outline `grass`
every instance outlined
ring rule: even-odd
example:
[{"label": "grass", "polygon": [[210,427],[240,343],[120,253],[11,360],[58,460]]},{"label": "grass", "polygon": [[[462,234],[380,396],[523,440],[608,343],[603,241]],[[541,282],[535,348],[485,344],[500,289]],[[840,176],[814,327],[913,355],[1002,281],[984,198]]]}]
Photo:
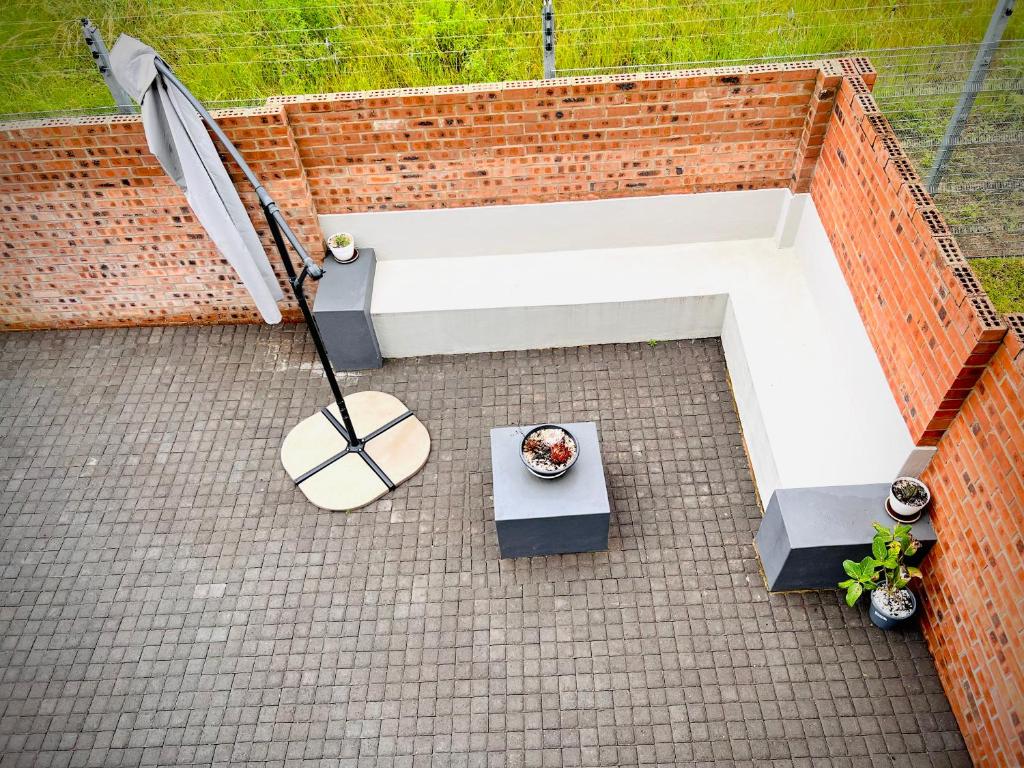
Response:
[{"label": "grass", "polygon": [[971,264],[986,290],[997,310],[1003,313],[1024,312],[1024,257],[1018,258],[990,258],[972,259]]},{"label": "grass", "polygon": [[[993,303],[1003,313],[1024,312],[1024,155],[1019,138],[1024,127],[1024,46],[1016,45],[1016,55],[999,58],[987,85],[1001,90],[979,94],[963,137],[968,143],[955,150],[935,200]],[[936,149],[959,94],[935,94],[929,98],[899,96],[899,88],[890,78],[876,87],[876,97],[904,143],[904,147],[922,173],[932,165]],[[954,85],[962,81],[962,76],[935,71],[935,81],[947,76]],[[1003,142],[985,143],[993,137]],[[886,90],[898,95],[887,98]]]},{"label": "grass", "polygon": [[[77,18],[86,14],[99,26],[109,46],[122,31],[153,45],[201,99],[209,101],[257,99],[271,95],[535,78],[541,75],[539,3],[534,0],[335,0],[153,0],[6,0],[0,12],[0,113],[84,109],[111,104],[84,46]],[[975,42],[986,28],[990,3],[967,0],[909,0],[900,4],[875,0],[636,0],[629,1],[559,0],[556,10],[558,29],[557,64],[560,70],[735,59],[889,47]]]},{"label": "grass", "polygon": [[[87,113],[110,108],[112,101],[84,45],[77,17],[89,15],[111,47],[119,33],[128,33],[154,46],[198,96],[208,103],[257,103],[272,95],[538,78],[541,74],[539,0],[147,0],[5,0],[0,8],[0,119],[11,113]],[[869,51],[881,77],[875,92],[920,170],[928,168],[993,7],[987,0],[643,0],[556,0],[558,71],[630,69],[676,62],[717,62],[845,51]],[[956,189],[939,193],[937,201],[970,256],[1024,252],[1024,190],[991,195]],[[998,61],[992,76],[1006,88],[980,97],[972,124],[990,119],[994,130],[1020,132],[1024,123],[1024,45]],[[949,181],[1005,179],[1024,183],[1024,155],[1018,143],[996,148],[957,149]],[[1002,311],[1024,311],[1024,258],[972,261],[983,283]],[[1024,14],[1015,14],[1005,37],[1024,37]],[[957,45],[963,48],[909,53],[881,49]]]}]

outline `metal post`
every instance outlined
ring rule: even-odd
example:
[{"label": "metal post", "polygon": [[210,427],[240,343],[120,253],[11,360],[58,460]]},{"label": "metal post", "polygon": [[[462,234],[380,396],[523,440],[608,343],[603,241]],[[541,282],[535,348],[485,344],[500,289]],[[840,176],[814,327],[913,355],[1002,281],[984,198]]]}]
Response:
[{"label": "metal post", "polygon": [[542,29],[543,61],[544,79],[555,78],[555,26],[553,4],[553,0],[543,0],[542,7]]},{"label": "metal post", "polygon": [[1009,19],[1013,12],[1016,0],[999,0],[975,59],[953,114],[947,127],[926,182],[928,193],[935,194],[953,150],[957,144],[966,124],[978,93],[981,89]]},{"label": "metal post", "polygon": [[109,52],[97,27],[87,18],[81,18],[84,37],[95,63],[105,82],[121,114],[134,114],[136,110],[130,96],[114,76],[110,67]]},{"label": "metal post", "polygon": [[316,350],[326,374],[346,431],[347,441],[350,447],[357,447],[361,442],[356,433],[316,322],[304,293],[303,283],[309,272],[308,266],[304,265],[302,271],[297,275],[289,257],[286,244],[279,225],[280,211],[272,200],[262,206],[275,243],[282,258],[293,292],[309,329]]}]

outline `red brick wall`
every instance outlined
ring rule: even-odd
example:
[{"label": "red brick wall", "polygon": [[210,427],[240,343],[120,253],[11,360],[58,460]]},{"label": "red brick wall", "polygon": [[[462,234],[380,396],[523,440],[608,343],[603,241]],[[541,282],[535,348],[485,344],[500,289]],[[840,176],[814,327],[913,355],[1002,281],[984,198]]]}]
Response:
[{"label": "red brick wall", "polygon": [[[184,197],[148,151],[140,120],[134,116],[43,121],[0,128],[0,327],[14,329],[217,322],[258,322],[258,313],[233,269],[222,259],[191,212]],[[219,123],[240,149],[305,242],[315,244],[319,239],[315,212],[283,111],[279,108],[219,112]],[[254,194],[244,183],[238,187],[268,248],[271,242]],[[292,300],[283,309],[291,319],[300,316]],[[272,250],[271,259],[284,285],[284,271]],[[229,164],[237,182],[241,175]]]},{"label": "red brick wall", "polygon": [[[785,186],[805,189],[841,71],[836,61],[648,75],[578,78],[568,80],[280,98],[263,109],[225,112],[219,121],[275,197],[308,249],[318,256],[322,248],[315,213],[382,209],[493,204]],[[148,153],[140,122],[133,116],[50,121],[0,127],[0,192],[5,216],[0,225],[0,328],[27,328],[257,321],[259,316],[232,269],[219,256],[178,191]],[[266,234],[254,198],[243,183],[241,189],[261,233]]]},{"label": "red brick wall", "polygon": [[1010,320],[1016,327],[999,348],[940,443],[937,453],[923,478],[933,490],[932,520],[938,535],[938,542],[927,558],[923,606],[923,629],[976,766],[1024,766],[1024,314]]},{"label": "red brick wall", "polygon": [[1007,329],[980,287],[942,219],[903,152],[887,120],[879,112],[864,80],[855,74],[843,80],[811,185],[812,196],[894,395],[917,445],[936,445],[1000,343]]},{"label": "red brick wall", "polygon": [[1005,322],[998,318],[870,95],[863,63],[844,62],[845,75],[812,179],[811,194],[897,402],[918,445],[938,445],[934,459],[923,477],[933,491],[932,518],[939,540],[925,562],[922,626],[974,761],[978,766],[1024,766],[1024,316],[1008,319],[1015,330],[1007,335]]},{"label": "red brick wall", "polygon": [[[316,212],[491,204],[785,186],[805,188],[840,72],[834,61],[656,75],[562,80],[558,84],[518,83],[272,99],[267,109],[224,112],[220,122],[268,187],[311,252],[321,251]],[[0,327],[20,328],[256,321],[259,317],[233,271],[219,256],[176,189],[149,154],[138,119],[117,117],[36,123],[0,128],[0,196],[4,201]],[[266,228],[245,184],[241,188],[261,232]]]},{"label": "red brick wall", "polygon": [[807,155],[819,146],[832,96],[818,100],[818,81],[840,81],[835,62],[820,63],[710,70],[687,76],[673,73],[642,76],[586,77],[555,81],[282,98],[306,170],[315,203],[321,213],[522,203],[788,186]]}]

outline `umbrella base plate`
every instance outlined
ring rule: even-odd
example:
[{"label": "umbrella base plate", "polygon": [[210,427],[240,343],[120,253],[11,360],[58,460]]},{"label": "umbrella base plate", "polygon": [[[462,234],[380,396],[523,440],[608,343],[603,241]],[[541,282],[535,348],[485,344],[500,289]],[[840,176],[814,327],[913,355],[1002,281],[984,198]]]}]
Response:
[{"label": "umbrella base plate", "polygon": [[354,447],[350,445],[336,403],[301,421],[286,435],[281,448],[282,463],[289,475],[311,503],[327,510],[350,511],[370,504],[413,476],[424,466],[430,451],[430,438],[425,426],[394,396],[382,392],[363,391],[345,397],[345,403],[360,443]]}]

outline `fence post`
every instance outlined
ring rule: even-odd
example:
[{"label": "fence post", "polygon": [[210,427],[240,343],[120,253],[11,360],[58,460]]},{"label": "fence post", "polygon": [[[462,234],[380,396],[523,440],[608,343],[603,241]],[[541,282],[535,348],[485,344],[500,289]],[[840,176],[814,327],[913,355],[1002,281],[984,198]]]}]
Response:
[{"label": "fence post", "polygon": [[957,104],[945,132],[926,182],[927,191],[931,194],[935,194],[946,168],[953,150],[957,144],[968,119],[978,93],[981,89],[1009,19],[1013,12],[1016,0],[998,0],[997,4]]},{"label": "fence post", "polygon": [[553,0],[543,0],[542,7],[542,29],[543,61],[544,79],[555,78],[555,26]]},{"label": "fence post", "polygon": [[89,48],[95,63],[107,86],[117,106],[118,112],[122,114],[132,114],[136,112],[132,99],[114,76],[110,67],[109,52],[97,27],[87,18],[82,18],[81,22],[85,41]]}]

